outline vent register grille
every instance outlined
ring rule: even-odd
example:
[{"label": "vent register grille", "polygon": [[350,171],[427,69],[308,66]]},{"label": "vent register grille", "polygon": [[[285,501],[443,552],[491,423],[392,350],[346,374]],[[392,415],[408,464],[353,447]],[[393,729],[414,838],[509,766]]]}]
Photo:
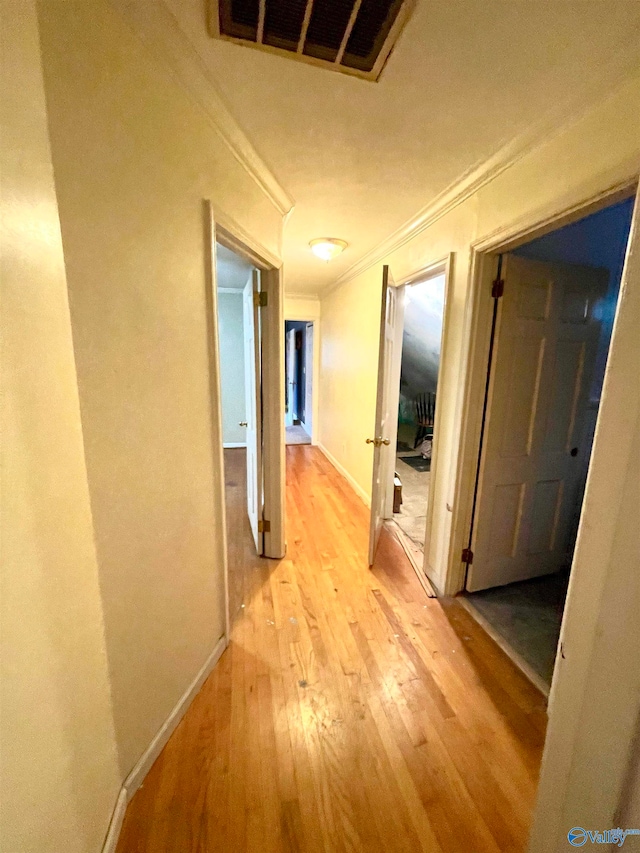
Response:
[{"label": "vent register grille", "polygon": [[209,19],[211,35],[272,52],[283,53],[305,62],[326,67],[369,79],[377,79],[409,14],[412,0],[314,0],[210,0]]}]

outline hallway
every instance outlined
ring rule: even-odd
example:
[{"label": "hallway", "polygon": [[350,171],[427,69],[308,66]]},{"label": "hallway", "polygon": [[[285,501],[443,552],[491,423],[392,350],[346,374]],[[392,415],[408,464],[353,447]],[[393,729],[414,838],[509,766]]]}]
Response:
[{"label": "hallway", "polygon": [[483,853],[525,850],[546,723],[543,699],[456,601],[428,599],[398,543],[383,533],[377,564],[370,573],[365,564],[369,512],[316,447],[288,447],[288,556],[276,563],[253,557],[245,506],[244,452],[226,450],[232,642],[128,807],[117,853],[150,853],[320,851]]}]

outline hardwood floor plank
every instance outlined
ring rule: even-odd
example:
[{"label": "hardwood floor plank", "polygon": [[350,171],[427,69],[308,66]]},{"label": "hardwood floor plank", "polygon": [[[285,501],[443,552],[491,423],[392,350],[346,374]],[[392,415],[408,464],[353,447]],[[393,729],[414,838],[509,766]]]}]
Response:
[{"label": "hardwood floor plank", "polygon": [[383,532],[375,567],[367,569],[368,510],[316,447],[296,446],[287,449],[287,556],[279,562],[256,557],[245,510],[244,451],[225,450],[232,627],[231,643],[128,807],[117,853],[375,853],[520,853],[525,850],[546,724],[545,700],[455,600],[428,599],[398,541]]}]

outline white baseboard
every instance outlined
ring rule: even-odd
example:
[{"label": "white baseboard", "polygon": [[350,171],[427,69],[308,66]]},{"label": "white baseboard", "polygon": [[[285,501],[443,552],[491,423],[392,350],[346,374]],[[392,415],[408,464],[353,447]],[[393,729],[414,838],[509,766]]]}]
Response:
[{"label": "white baseboard", "polygon": [[318,443],[318,447],[330,462],[347,481],[368,508],[371,506],[371,501],[370,497],[351,475],[335,458],[322,443]]},{"label": "white baseboard", "polygon": [[394,519],[385,519],[385,525],[395,537],[402,547],[418,578],[425,592],[429,598],[438,598],[437,594],[423,568],[424,554],[411,539]]},{"label": "white baseboard", "polygon": [[125,780],[118,796],[103,848],[101,853],[115,853],[127,805],[144,780],[144,779],[207,678],[217,663],[229,643],[225,634],[219,641],[201,669],[178,702],[162,726]]},{"label": "white baseboard", "polygon": [[115,805],[105,841],[102,849],[102,853],[115,853],[117,846],[127,806],[127,793],[124,785],[120,790]]},{"label": "white baseboard", "polygon": [[127,792],[127,802],[131,799],[184,715],[186,711],[221,656],[227,645],[227,639],[225,635],[219,640],[211,654],[191,684],[187,689],[145,751],[127,777],[124,782],[124,787]]},{"label": "white baseboard", "polygon": [[246,442],[226,442],[222,444],[224,449],[242,448],[246,448]]}]

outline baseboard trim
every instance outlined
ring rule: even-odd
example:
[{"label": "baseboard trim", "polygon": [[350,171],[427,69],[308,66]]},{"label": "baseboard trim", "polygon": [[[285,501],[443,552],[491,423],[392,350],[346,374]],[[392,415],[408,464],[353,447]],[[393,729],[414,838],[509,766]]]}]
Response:
[{"label": "baseboard trim", "polygon": [[129,802],[137,790],[183,716],[221,656],[227,645],[227,637],[222,636],[207,660],[197,675],[178,702],[139,760],[124,781],[124,787],[127,793],[127,802]]},{"label": "baseboard trim", "polygon": [[118,795],[103,847],[101,853],[115,853],[127,806],[166,744],[228,645],[227,635],[223,635],[199,672],[184,693],[164,723],[125,780]]},{"label": "baseboard trim", "polygon": [[119,792],[113,812],[104,844],[102,849],[102,853],[115,853],[124,819],[127,805],[127,795],[126,790],[123,785]]},{"label": "baseboard trim", "polygon": [[403,549],[417,576],[428,598],[438,598],[436,592],[430,580],[426,574],[421,564],[416,549],[424,562],[424,555],[394,519],[386,519],[385,524],[390,531],[395,537]]},{"label": "baseboard trim", "polygon": [[328,460],[346,480],[367,507],[370,508],[371,504],[371,500],[369,495],[365,491],[352,476],[335,458],[322,443],[317,443],[318,447]]},{"label": "baseboard trim", "polygon": [[246,442],[224,442],[223,445],[223,449],[246,448]]}]

